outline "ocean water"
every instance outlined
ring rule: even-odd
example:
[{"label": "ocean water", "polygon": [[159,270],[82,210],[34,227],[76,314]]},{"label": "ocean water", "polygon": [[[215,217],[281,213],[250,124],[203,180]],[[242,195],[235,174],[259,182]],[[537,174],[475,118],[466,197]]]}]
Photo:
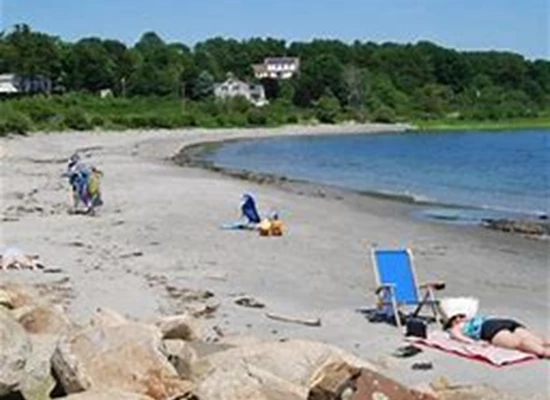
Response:
[{"label": "ocean water", "polygon": [[[482,217],[495,213],[504,212],[537,215],[550,213],[550,130],[523,130],[519,131],[478,131],[434,133],[419,132],[400,134],[306,136],[279,137],[229,142],[208,156],[208,160],[221,167],[267,173],[355,190],[407,197],[415,201],[441,204],[442,208],[434,207],[426,211],[431,217],[445,219],[456,218],[452,206],[478,209]],[[470,215],[475,216],[476,211],[472,210]]]}]

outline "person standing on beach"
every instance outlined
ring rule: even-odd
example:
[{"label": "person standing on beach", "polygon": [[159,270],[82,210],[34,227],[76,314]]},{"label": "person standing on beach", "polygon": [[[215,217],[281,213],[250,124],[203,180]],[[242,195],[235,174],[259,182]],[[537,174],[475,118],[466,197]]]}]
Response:
[{"label": "person standing on beach", "polygon": [[71,185],[73,197],[73,205],[75,212],[81,202],[85,205],[85,214],[93,213],[96,207],[103,205],[100,188],[100,179],[103,173],[95,167],[89,167],[82,162],[78,153],[74,153],[69,159],[67,167],[67,172],[63,175],[68,178]]}]

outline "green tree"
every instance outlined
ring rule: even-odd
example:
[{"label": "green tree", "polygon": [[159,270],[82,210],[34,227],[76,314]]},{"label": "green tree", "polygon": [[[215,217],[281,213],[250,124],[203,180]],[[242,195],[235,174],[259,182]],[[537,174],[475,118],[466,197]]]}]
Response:
[{"label": "green tree", "polygon": [[214,91],[214,79],[212,75],[207,71],[202,71],[197,78],[194,86],[193,99],[198,100],[203,100],[212,96]]},{"label": "green tree", "polygon": [[341,109],[340,104],[337,98],[330,94],[324,95],[315,103],[315,115],[318,120],[323,123],[335,123],[337,119]]},{"label": "green tree", "polygon": [[0,64],[5,72],[17,73],[23,75],[35,76],[40,75],[56,80],[61,73],[62,67],[62,60],[61,45],[59,39],[42,33],[33,32],[29,26],[24,24],[19,24],[3,38],[1,47],[2,55]]},{"label": "green tree", "polygon": [[65,67],[66,75],[65,82],[68,87],[73,90],[83,90],[92,92],[96,92],[102,89],[113,88],[116,82],[116,65],[100,39],[96,38],[87,38],[81,40],[72,47],[65,60]]}]

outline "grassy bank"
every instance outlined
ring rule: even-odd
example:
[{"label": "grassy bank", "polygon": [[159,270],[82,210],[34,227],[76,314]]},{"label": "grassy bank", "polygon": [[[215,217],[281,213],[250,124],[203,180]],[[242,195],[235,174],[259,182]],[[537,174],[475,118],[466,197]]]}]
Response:
[{"label": "grassy bank", "polygon": [[358,122],[405,122],[412,120],[419,129],[432,131],[441,130],[510,129],[535,128],[550,128],[550,115],[525,119],[496,120],[484,121],[450,119],[419,120],[403,115],[397,115],[390,109],[380,108],[372,112],[364,111],[360,113],[341,108],[331,102],[320,102],[309,108],[301,108],[284,101],[275,101],[261,109],[253,107],[245,100],[239,98],[224,102],[212,100],[192,101],[168,97],[101,98],[83,94],[70,94],[61,96],[42,96],[28,97],[0,101],[0,136],[12,133],[23,134],[35,131],[57,131],[102,129],[107,130],[140,129],[171,129],[193,127],[216,128],[278,126],[289,124],[338,123],[354,120]]},{"label": "grassy bank", "polygon": [[311,111],[298,109],[290,105],[276,103],[261,109],[254,108],[243,99],[224,102],[217,102],[212,100],[199,102],[183,101],[177,98],[161,97],[113,98],[102,99],[95,96],[76,94],[45,97],[40,96],[0,101],[0,135],[12,133],[21,134],[34,131],[55,131],[105,129],[113,130],[132,129],[148,129],[159,128],[170,129],[190,127],[199,127],[214,128],[223,127],[274,126],[304,122],[314,117]]},{"label": "grassy bank", "polygon": [[437,131],[468,130],[504,130],[537,129],[550,129],[550,116],[542,116],[531,118],[490,121],[475,121],[471,120],[467,121],[459,120],[443,120],[421,121],[417,121],[413,124],[422,130]]}]

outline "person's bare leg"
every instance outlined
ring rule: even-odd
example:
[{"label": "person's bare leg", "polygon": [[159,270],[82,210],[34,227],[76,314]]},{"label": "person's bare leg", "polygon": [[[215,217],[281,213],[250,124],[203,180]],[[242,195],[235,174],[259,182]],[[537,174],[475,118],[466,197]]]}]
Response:
[{"label": "person's bare leg", "polygon": [[540,337],[527,330],[526,328],[517,328],[514,332],[514,334],[518,336],[524,340],[539,344],[541,346],[545,346],[545,341]]},{"label": "person's bare leg", "polygon": [[495,346],[510,349],[518,349],[520,344],[520,338],[514,335],[510,331],[506,330],[502,330],[496,334],[491,340],[491,344]]},{"label": "person's bare leg", "polygon": [[536,340],[534,341],[529,338],[521,337],[523,336],[517,334],[517,330],[513,333],[507,330],[502,330],[494,336],[491,342],[493,345],[510,349],[514,349],[523,351],[527,353],[536,355],[536,356],[545,358],[550,357],[550,351],[543,346],[541,342]]}]

